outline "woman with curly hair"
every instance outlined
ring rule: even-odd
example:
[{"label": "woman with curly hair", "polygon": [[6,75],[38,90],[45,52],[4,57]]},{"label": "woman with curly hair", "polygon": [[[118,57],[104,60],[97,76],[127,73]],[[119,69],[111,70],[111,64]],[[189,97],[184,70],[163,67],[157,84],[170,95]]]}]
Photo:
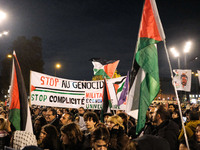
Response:
[{"label": "woman with curly hair", "polygon": [[64,145],[64,149],[67,150],[80,150],[84,149],[83,142],[83,134],[80,130],[79,126],[75,123],[69,123],[69,124],[62,126],[60,130],[61,132],[61,138],[62,142]]},{"label": "woman with curly hair", "polygon": [[60,148],[58,133],[58,132],[55,126],[48,124],[44,126],[43,126],[41,130],[39,139],[38,144],[39,147],[44,149],[55,150],[59,150]]}]

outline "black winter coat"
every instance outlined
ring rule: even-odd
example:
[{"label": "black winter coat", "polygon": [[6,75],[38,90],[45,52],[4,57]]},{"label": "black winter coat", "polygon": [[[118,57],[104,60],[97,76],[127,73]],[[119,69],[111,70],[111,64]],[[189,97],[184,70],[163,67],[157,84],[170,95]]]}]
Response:
[{"label": "black winter coat", "polygon": [[170,120],[167,120],[163,122],[153,130],[152,135],[160,136],[161,137],[165,139],[169,142],[170,148],[172,150],[178,150],[178,145],[179,147],[178,142],[179,129],[178,125],[175,122]]},{"label": "black winter coat", "polygon": [[163,138],[159,136],[149,135],[143,135],[143,136],[136,139],[133,141],[136,141],[138,144],[136,149],[141,150],[170,150],[170,146],[166,139]]}]

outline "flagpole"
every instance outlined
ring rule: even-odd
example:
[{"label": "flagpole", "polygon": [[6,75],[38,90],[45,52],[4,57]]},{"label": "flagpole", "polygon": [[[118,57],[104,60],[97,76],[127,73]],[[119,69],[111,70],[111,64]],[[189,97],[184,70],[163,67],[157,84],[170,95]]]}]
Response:
[{"label": "flagpole", "polygon": [[168,52],[166,44],[166,40],[162,41],[164,42],[164,46],[167,57],[168,62],[170,70],[171,77],[172,81],[172,85],[174,86],[174,88],[177,100],[178,106],[179,111],[181,120],[182,126],[184,133],[184,134],[186,145],[188,149],[189,150],[190,150],[188,140],[186,133],[185,126],[184,125],[182,113],[181,109],[180,102],[177,91],[175,84],[173,81],[173,74],[171,65]]},{"label": "flagpole", "polygon": [[[137,47],[138,43],[140,36],[139,38],[140,29],[142,21],[142,14],[141,17],[139,27],[137,38],[137,40],[134,53],[132,64],[129,76],[130,76],[130,78],[129,87],[132,87],[133,82],[136,75],[135,69],[134,68],[135,62],[135,58],[137,51]],[[143,3],[142,13],[144,9],[144,6],[145,0]],[[132,88],[128,89],[130,90]]]}]

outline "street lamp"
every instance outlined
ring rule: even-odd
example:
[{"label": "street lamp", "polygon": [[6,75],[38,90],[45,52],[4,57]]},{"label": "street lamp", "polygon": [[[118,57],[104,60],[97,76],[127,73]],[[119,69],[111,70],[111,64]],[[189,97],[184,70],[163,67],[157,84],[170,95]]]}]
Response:
[{"label": "street lamp", "polygon": [[187,42],[186,43],[184,47],[184,54],[185,58],[184,56],[185,65],[185,69],[187,69],[187,60],[186,62],[187,58],[187,52],[188,54],[191,48],[192,43],[193,42],[189,41]]},{"label": "street lamp", "polygon": [[12,56],[13,55],[9,54],[8,53],[7,58],[11,59],[9,58],[12,58]]},{"label": "street lamp", "polygon": [[173,47],[173,48],[170,49],[170,50],[174,56],[175,57],[177,57],[178,61],[178,69],[180,69],[180,55],[178,51]]},{"label": "street lamp", "polygon": [[0,12],[0,24],[6,17],[7,16],[5,12],[1,11]]},{"label": "street lamp", "polygon": [[0,37],[5,36],[3,35],[8,35],[9,32],[8,31],[4,31],[0,33]]},{"label": "street lamp", "polygon": [[56,63],[55,66],[55,77],[56,75],[56,70],[61,68],[61,64],[60,63]]}]

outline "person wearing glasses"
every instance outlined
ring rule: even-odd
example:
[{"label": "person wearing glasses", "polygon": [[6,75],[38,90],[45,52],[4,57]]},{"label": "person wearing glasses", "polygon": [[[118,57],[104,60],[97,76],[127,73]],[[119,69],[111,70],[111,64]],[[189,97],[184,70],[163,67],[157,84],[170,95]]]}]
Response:
[{"label": "person wearing glasses", "polygon": [[50,108],[50,110],[49,108],[46,114],[45,119],[48,125],[49,124],[54,125],[56,127],[57,131],[60,131],[61,126],[59,122],[60,121],[58,117],[57,119],[57,112],[54,108]]}]

